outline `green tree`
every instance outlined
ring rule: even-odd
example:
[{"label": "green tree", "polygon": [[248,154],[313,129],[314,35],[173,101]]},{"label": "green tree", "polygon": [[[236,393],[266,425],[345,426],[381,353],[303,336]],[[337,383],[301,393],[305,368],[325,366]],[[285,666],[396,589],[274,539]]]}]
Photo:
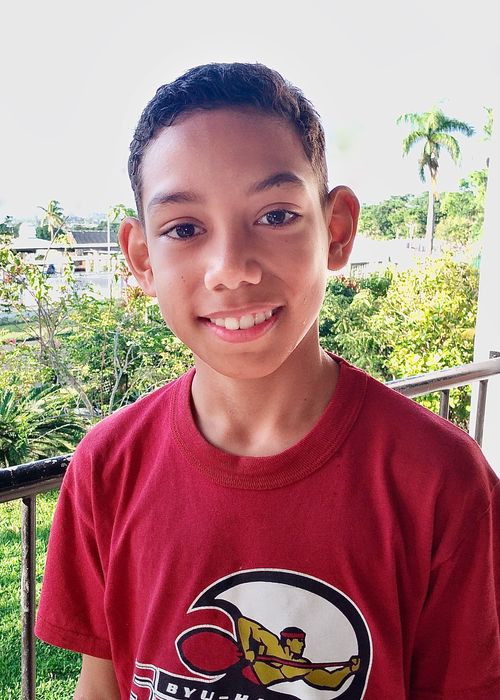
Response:
[{"label": "green tree", "polygon": [[84,434],[86,426],[82,418],[78,417],[71,408],[71,398],[65,390],[54,386],[32,388],[26,395],[21,397],[11,390],[0,390],[0,468],[71,452]]},{"label": "green tree", "polygon": [[392,197],[377,204],[363,205],[360,216],[359,225],[359,231],[368,237],[375,238],[421,237],[425,231],[427,200],[426,196],[417,196],[406,194]]},{"label": "green tree", "polygon": [[481,235],[484,219],[484,208],[487,179],[487,168],[472,172],[468,177],[461,180],[458,192],[445,193],[440,199],[440,221],[436,224],[435,237],[464,245],[476,241]]},{"label": "green tree", "polygon": [[[3,306],[16,313],[25,326],[28,335],[36,340],[36,348],[39,363],[53,373],[56,381],[59,385],[69,387],[79,396],[89,415],[93,414],[93,408],[83,387],[72,372],[60,344],[60,337],[67,324],[68,310],[73,299],[77,298],[77,288],[70,261],[63,267],[63,283],[59,291],[60,297],[53,300],[51,288],[42,270],[36,265],[27,262],[7,248],[0,248],[0,272],[3,276],[3,283],[0,287],[0,302]],[[25,298],[29,299],[28,305]]]},{"label": "green tree", "polygon": [[[478,272],[471,265],[454,262],[449,256],[434,260],[428,260],[414,268],[396,274],[381,302],[376,315],[371,320],[371,329],[384,351],[383,370],[386,380],[407,377],[472,362],[477,305],[478,285]],[[452,419],[462,425],[467,424],[468,414],[467,389],[457,391],[450,401]],[[422,402],[435,411],[438,399],[434,396]]]},{"label": "green tree", "polygon": [[322,347],[339,355],[378,378],[384,380],[384,364],[385,348],[380,344],[378,334],[372,329],[372,322],[391,283],[392,273],[388,271],[382,275],[374,274],[363,280],[355,280],[343,277],[333,277],[329,279],[324,300],[319,319],[320,340]]},{"label": "green tree", "polygon": [[12,216],[7,215],[1,223],[0,221],[0,243],[4,243],[9,244],[12,240],[12,239],[18,235],[19,227],[19,223],[15,222]]},{"label": "green tree", "polygon": [[471,137],[474,132],[473,127],[461,121],[448,117],[440,110],[435,107],[431,111],[423,113],[407,113],[400,116],[397,121],[409,123],[413,129],[403,142],[403,152],[406,156],[415,144],[423,141],[423,148],[419,161],[419,174],[422,181],[426,182],[426,169],[430,177],[430,186],[428,198],[428,211],[426,229],[426,245],[428,253],[432,253],[433,245],[435,219],[434,214],[435,202],[438,196],[437,183],[437,178],[441,148],[445,149],[449,154],[454,162],[458,162],[460,155],[460,147],[458,141],[452,134],[457,132]]},{"label": "green tree", "polygon": [[[60,288],[58,298],[53,298],[47,278],[37,266],[24,261],[10,250],[0,248],[0,270],[4,275],[4,284],[0,286],[0,302],[14,310],[25,324],[26,332],[34,341],[24,352],[37,353],[39,363],[56,383],[71,389],[74,400],[79,407],[83,406],[90,421],[104,416],[181,373],[192,363],[191,353],[168,329],[161,318],[155,302],[144,295],[138,287],[128,286],[123,299],[110,298],[105,300],[98,298],[90,287],[84,290],[78,288],[69,266],[64,267],[65,284]],[[16,347],[14,352],[9,346],[1,351],[9,361],[4,361],[0,376],[2,382],[8,382],[6,365],[12,366],[13,354],[22,351]],[[27,294],[33,303],[26,308],[25,301]]]},{"label": "green tree", "polygon": [[47,240],[52,241],[63,236],[67,235],[68,231],[67,224],[67,219],[60,204],[57,200],[50,200],[46,207],[39,207],[43,212],[40,220],[40,224],[37,230],[37,237]]},{"label": "green tree", "polygon": [[72,300],[68,319],[70,331],[60,338],[60,350],[79,385],[85,387],[87,397],[99,417],[106,415],[181,374],[192,364],[192,353],[176,338],[163,322],[156,304],[136,287],[130,287],[124,300],[95,298],[90,292]]}]

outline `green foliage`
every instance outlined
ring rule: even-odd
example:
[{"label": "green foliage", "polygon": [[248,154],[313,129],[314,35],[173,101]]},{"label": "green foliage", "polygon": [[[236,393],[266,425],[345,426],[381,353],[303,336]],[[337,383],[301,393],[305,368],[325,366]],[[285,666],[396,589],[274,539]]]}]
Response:
[{"label": "green foliage", "polygon": [[[481,235],[484,218],[484,207],[487,182],[487,168],[470,173],[468,177],[461,180],[459,191],[443,193],[434,203],[435,238],[464,246],[476,241]],[[421,237],[425,234],[428,198],[426,194],[417,197],[412,195],[394,196],[377,204],[364,205],[361,210],[359,228],[361,234],[370,238],[391,239],[398,237]]]},{"label": "green foliage", "polygon": [[[342,356],[381,380],[387,381],[472,362],[474,333],[477,307],[478,273],[472,266],[458,263],[446,258],[425,263],[414,269],[401,272],[387,272],[383,275],[371,275],[360,281],[334,277],[329,281],[320,318],[320,337],[322,346]],[[469,388],[453,391],[450,400],[451,418],[462,426],[466,425],[469,412]],[[433,396],[420,401],[433,410],[437,410],[439,397]]]},{"label": "green foliage", "polygon": [[58,239],[63,239],[68,233],[67,221],[60,203],[56,200],[50,200],[46,207],[39,207],[43,212],[39,225],[36,230],[37,237],[43,239],[51,241]]},{"label": "green foliage", "polygon": [[[415,268],[396,275],[381,304],[377,314],[372,320],[372,328],[385,349],[384,367],[386,379],[405,377],[455,366],[472,361],[478,290],[478,273],[471,265],[455,263],[447,257],[422,264]],[[469,412],[467,398],[468,390],[463,389],[452,395],[450,403],[452,420],[462,425],[466,424]],[[434,396],[422,402],[436,411],[438,398]]]},{"label": "green foliage", "polygon": [[0,392],[0,467],[7,467],[56,455],[72,452],[78,442],[84,434],[85,424],[70,408],[72,402],[67,392],[58,387],[33,387],[25,396],[18,396],[14,390],[4,390]]},{"label": "green foliage", "polygon": [[437,225],[435,235],[439,238],[465,245],[477,240],[481,236],[484,219],[484,208],[487,180],[487,169],[471,172],[470,177],[460,180],[460,191],[445,193],[441,198],[441,219]]},{"label": "green foliage", "polygon": [[362,234],[371,238],[384,238],[409,237],[411,231],[413,237],[420,237],[424,235],[425,231],[427,211],[427,195],[416,196],[408,194],[400,196],[393,196],[379,204],[363,205],[360,216],[359,229]]},{"label": "green foliage", "polygon": [[106,214],[105,218],[100,221],[96,226],[96,230],[108,230],[108,226],[111,232],[117,232],[122,219],[126,217],[137,217],[137,213],[133,208],[127,207],[124,204],[120,203],[111,206]]},{"label": "green foliage", "polygon": [[452,133],[460,133],[469,137],[473,135],[474,131],[473,127],[461,121],[447,116],[435,106],[429,112],[421,113],[409,113],[401,115],[397,121],[409,123],[413,129],[403,141],[403,154],[407,155],[417,143],[424,143],[419,160],[419,173],[421,181],[425,183],[427,170],[430,177],[431,185],[428,197],[428,210],[426,228],[426,245],[428,253],[432,253],[435,227],[437,222],[435,209],[437,200],[437,177],[441,152],[443,147],[456,164],[460,158],[460,145]]},{"label": "green foliage", "polygon": [[469,218],[464,216],[453,215],[445,218],[436,226],[435,233],[436,240],[437,239],[443,240],[462,245],[465,245],[473,239],[473,230],[471,222]]},{"label": "green foliage", "polygon": [[388,268],[384,273],[373,273],[365,278],[361,278],[358,282],[359,289],[369,289],[375,298],[385,296],[394,278],[394,271]]},{"label": "green foliage", "polygon": [[371,320],[378,310],[391,282],[392,274],[388,272],[384,275],[373,275],[360,282],[343,277],[333,277],[329,280],[319,320],[320,341],[323,347],[341,356],[367,371],[374,376],[383,379],[383,363],[384,349],[371,329]]},{"label": "green foliage", "polygon": [[458,132],[469,137],[473,135],[474,131],[473,127],[461,121],[447,116],[437,107],[433,107],[429,112],[420,113],[409,113],[401,115],[397,121],[409,123],[413,129],[403,141],[403,151],[406,156],[415,144],[423,142],[423,147],[419,161],[420,174],[421,180],[425,182],[425,168],[428,168],[431,180],[435,180],[437,173],[442,146],[456,163],[460,156],[460,147],[458,141],[450,134]]},{"label": "green foliage", "polygon": [[[37,266],[27,263],[8,249],[0,249],[0,270],[4,272],[5,283],[0,289],[0,301],[19,314],[25,325],[28,335],[35,339],[35,348],[23,348],[27,357],[37,355],[37,361],[54,383],[71,389],[76,407],[83,407],[90,421],[98,419],[182,373],[192,362],[191,353],[171,332],[165,325],[154,302],[143,294],[139,288],[128,286],[124,300],[95,298],[91,290],[78,290],[69,263],[65,268],[65,281],[57,299],[53,299],[47,278]],[[21,351],[17,346],[2,349],[8,359],[6,364],[12,367],[12,358]],[[0,386],[7,381],[11,373],[5,368],[0,370]],[[33,306],[30,310],[23,304],[27,294],[32,301]],[[118,268],[117,277],[122,274]]]},{"label": "green foliage", "polygon": [[55,383],[54,372],[49,368],[41,364],[38,346],[35,342],[21,342],[14,344],[9,343],[0,348],[0,392],[9,390],[14,393],[16,397],[21,397],[29,392],[32,387],[36,386],[51,385]]},{"label": "green foliage", "polygon": [[155,304],[138,290],[129,292],[127,302],[113,299],[100,300],[87,293],[78,298],[74,298],[69,308],[69,330],[60,338],[61,349],[65,354],[73,375],[84,388],[97,416],[106,415],[184,372],[192,363],[191,353],[171,332],[164,324]]},{"label": "green foliage", "polygon": [[20,224],[15,222],[12,216],[6,216],[2,222],[0,222],[0,243],[9,243],[14,237],[18,236],[19,228]]}]

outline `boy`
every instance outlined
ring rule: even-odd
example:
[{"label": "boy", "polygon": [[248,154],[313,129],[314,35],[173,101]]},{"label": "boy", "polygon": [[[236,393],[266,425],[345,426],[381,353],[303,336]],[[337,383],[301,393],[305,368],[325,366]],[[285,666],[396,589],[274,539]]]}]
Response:
[{"label": "boy", "polygon": [[213,64],[195,68],[159,90],[142,115],[131,146],[129,169],[139,217],[125,219],[120,228],[120,242],[130,268],[146,294],[156,297],[167,325],[194,351],[195,369],[101,422],[81,441],[67,474],[54,522],[36,631],[43,640],[84,654],[75,697],[87,700],[178,698],[225,700],[332,700],[499,700],[500,662],[493,556],[493,501],[499,497],[499,482],[468,435],[319,348],[318,319],[328,271],[344,267],[353,244],[359,208],[355,195],[343,185],[328,191],[322,126],[309,101],[277,73],[259,64]]}]

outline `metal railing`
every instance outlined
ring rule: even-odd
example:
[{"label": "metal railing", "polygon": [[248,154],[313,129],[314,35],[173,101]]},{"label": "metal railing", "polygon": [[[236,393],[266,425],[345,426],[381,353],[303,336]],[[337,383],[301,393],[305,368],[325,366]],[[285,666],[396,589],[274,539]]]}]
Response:
[{"label": "metal railing", "polygon": [[36,603],[35,599],[36,583],[36,501],[37,495],[60,487],[71,456],[66,455],[0,470],[0,503],[13,500],[21,499],[21,593],[20,597],[21,617],[21,700],[35,700],[36,662],[34,628]]},{"label": "metal railing", "polygon": [[479,386],[474,427],[474,438],[478,444],[482,444],[488,382],[489,378],[500,373],[500,352],[491,351],[489,360],[467,364],[462,366],[428,373],[404,379],[387,382],[387,385],[406,396],[412,398],[440,391],[440,405],[439,414],[448,420],[449,414],[449,395],[451,389],[471,384],[479,380]]},{"label": "metal railing", "polygon": [[[36,527],[36,498],[38,494],[59,488],[68,465],[71,454],[0,470],[0,503],[21,498],[21,538],[22,542],[21,597],[22,636],[21,641],[21,666],[22,700],[34,700],[36,679],[35,639],[34,635],[36,574],[35,565]],[[394,381],[386,383],[393,389],[409,397],[415,397],[439,391],[441,395],[439,415],[448,418],[449,411],[449,394],[451,389],[479,381],[479,390],[477,403],[474,438],[480,445],[482,441],[488,381],[493,375],[500,375],[500,352],[492,352],[489,360]]]}]

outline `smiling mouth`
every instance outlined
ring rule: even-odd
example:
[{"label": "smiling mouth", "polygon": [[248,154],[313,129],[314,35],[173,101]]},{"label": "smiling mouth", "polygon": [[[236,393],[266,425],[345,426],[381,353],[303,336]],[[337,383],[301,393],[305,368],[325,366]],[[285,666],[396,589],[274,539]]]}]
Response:
[{"label": "smiling mouth", "polygon": [[213,318],[209,318],[210,323],[220,327],[223,327],[228,330],[245,330],[261,324],[273,316],[277,309],[271,309],[254,314],[247,314],[240,317]]}]

